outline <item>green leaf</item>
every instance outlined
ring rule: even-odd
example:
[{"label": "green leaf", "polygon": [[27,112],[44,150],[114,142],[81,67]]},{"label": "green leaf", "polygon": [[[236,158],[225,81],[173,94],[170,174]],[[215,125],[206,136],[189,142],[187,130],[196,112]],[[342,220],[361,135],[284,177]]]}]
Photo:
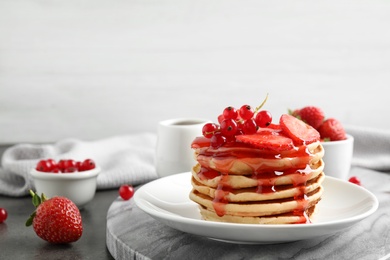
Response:
[{"label": "green leaf", "polygon": [[32,196],[32,202],[35,207],[38,207],[41,203],[41,199],[37,194],[34,194],[33,198]]},{"label": "green leaf", "polygon": [[28,220],[27,220],[25,224],[26,226],[27,227],[32,225],[34,217],[36,216],[36,212],[34,211],[30,216]]}]

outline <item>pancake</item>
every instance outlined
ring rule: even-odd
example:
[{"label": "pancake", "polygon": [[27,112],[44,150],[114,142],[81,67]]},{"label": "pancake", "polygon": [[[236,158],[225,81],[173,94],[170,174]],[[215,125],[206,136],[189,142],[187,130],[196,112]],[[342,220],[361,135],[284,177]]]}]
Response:
[{"label": "pancake", "polygon": [[[220,172],[214,171],[210,174],[210,170],[203,167],[199,164],[193,167],[192,172],[192,176],[199,182],[207,186],[215,188],[219,185],[224,177],[225,176],[224,182],[232,188],[236,189],[252,187],[256,187],[260,185],[260,184],[264,186],[268,185],[286,185],[291,184],[298,185],[306,182],[316,177],[323,172],[324,164],[322,160],[319,160],[316,164],[301,170],[302,171],[296,170],[291,171],[287,174],[279,175],[273,171],[270,171],[266,173],[261,174],[243,175],[229,175],[229,178],[226,178],[226,173],[225,175]],[[216,176],[213,178],[204,177],[209,175]]]},{"label": "pancake", "polygon": [[[310,129],[299,120],[287,117],[287,123],[290,128],[284,131],[279,128],[259,131],[254,135],[240,136],[222,145],[214,147],[207,138],[198,138],[194,140],[192,146],[197,164],[193,166],[192,171],[191,184],[193,188],[189,195],[190,199],[199,205],[199,212],[204,220],[209,221],[254,224],[287,224],[310,223],[313,215],[324,191],[322,185],[325,177],[323,157],[324,151],[315,129]],[[306,143],[301,136],[307,137],[316,136]],[[268,136],[262,138],[263,133]],[[296,132],[298,136],[291,134]]]},{"label": "pancake", "polygon": [[210,221],[223,222],[235,223],[250,224],[291,224],[302,223],[306,221],[306,218],[310,218],[314,214],[315,210],[315,206],[309,208],[305,211],[305,215],[304,217],[296,215],[290,214],[284,214],[269,216],[256,217],[240,216],[236,216],[228,215],[218,216],[214,211],[210,211],[200,206],[200,212],[204,220]]},{"label": "pancake", "polygon": [[195,202],[202,206],[202,207],[214,212],[219,216],[227,215],[240,216],[270,216],[285,213],[302,211],[317,204],[320,199],[323,192],[322,186],[319,186],[318,188],[304,196],[286,198],[282,199],[276,199],[260,201],[253,201],[233,202],[226,200],[226,198],[222,196],[218,200],[201,193],[194,189],[190,192],[190,198]]},{"label": "pancake", "polygon": [[[325,177],[325,175],[321,172],[317,177],[313,179],[308,181],[306,185],[297,186],[291,185],[278,185],[267,188],[267,192],[263,192],[259,191],[259,187],[255,187],[239,189],[233,189],[226,191],[225,196],[226,200],[233,202],[258,201],[272,200],[281,199],[300,196],[302,189],[305,194],[311,192],[320,187],[321,184]],[[216,197],[217,189],[203,184],[193,177],[192,178],[191,183],[194,190],[207,196],[213,199]]]}]

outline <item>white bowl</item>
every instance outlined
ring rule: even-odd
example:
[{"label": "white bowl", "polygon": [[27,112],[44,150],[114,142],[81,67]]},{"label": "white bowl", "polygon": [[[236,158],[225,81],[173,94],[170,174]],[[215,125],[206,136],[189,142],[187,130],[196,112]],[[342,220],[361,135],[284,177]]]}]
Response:
[{"label": "white bowl", "polygon": [[347,180],[350,171],[353,154],[353,148],[354,140],[353,136],[347,134],[347,139],[345,140],[336,141],[322,142],[322,145],[324,148],[325,153],[323,158],[324,164],[325,162],[324,171],[325,175],[335,177],[343,180]]},{"label": "white bowl", "polygon": [[33,178],[35,186],[36,193],[40,195],[43,193],[49,198],[56,196],[61,196],[66,197],[71,200],[80,208],[81,208],[87,203],[92,200],[95,194],[97,185],[97,177],[100,172],[100,168],[98,166],[92,170],[68,173],[50,173],[38,171],[36,169],[32,169],[31,174]]}]

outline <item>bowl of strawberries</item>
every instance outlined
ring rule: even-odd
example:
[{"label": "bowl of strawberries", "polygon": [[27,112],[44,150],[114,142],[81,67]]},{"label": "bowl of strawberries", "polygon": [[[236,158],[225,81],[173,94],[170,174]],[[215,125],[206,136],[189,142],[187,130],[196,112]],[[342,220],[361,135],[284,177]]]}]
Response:
[{"label": "bowl of strawberries", "polygon": [[321,108],[314,106],[306,106],[304,107],[290,112],[290,114],[300,119],[314,128],[319,132],[325,153],[323,159],[325,165],[324,168],[324,173],[328,176],[335,177],[344,180],[348,180],[348,176],[350,171],[353,154],[354,137],[346,132],[341,122],[335,118],[327,118]]},{"label": "bowl of strawberries", "polygon": [[64,159],[57,161],[50,159],[42,159],[37,164],[35,168],[31,170],[31,176],[32,176],[37,194],[44,194],[48,197],[60,196],[68,198],[75,203],[77,207],[81,208],[90,201],[92,200],[95,194],[97,185],[97,178],[101,170],[92,159],[86,159],[82,161],[78,161],[71,159]]}]

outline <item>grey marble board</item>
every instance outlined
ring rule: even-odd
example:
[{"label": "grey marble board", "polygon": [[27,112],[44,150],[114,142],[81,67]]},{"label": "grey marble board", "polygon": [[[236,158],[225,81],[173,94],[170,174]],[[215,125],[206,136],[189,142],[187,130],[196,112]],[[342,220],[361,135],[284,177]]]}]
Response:
[{"label": "grey marble board", "polygon": [[[222,242],[199,236],[181,232],[163,224],[148,215],[138,208],[133,199],[127,201],[117,198],[110,206],[107,216],[107,231],[106,242],[108,250],[115,259],[379,259],[389,254],[389,246],[387,242],[389,238],[389,224],[390,217],[388,211],[390,205],[387,193],[376,194],[381,204],[377,212],[355,225],[351,228],[335,234],[308,240],[277,244],[237,244]],[[388,175],[360,169],[355,169],[356,174],[363,177],[370,175],[374,183],[385,185]]]}]

